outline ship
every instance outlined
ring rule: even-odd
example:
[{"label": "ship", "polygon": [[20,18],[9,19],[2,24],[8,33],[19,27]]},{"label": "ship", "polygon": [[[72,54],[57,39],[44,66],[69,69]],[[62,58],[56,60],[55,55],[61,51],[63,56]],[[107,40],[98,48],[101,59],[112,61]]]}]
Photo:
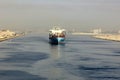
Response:
[{"label": "ship", "polygon": [[56,44],[65,43],[66,31],[65,29],[61,29],[60,27],[55,27],[49,30],[49,42],[53,44]]}]

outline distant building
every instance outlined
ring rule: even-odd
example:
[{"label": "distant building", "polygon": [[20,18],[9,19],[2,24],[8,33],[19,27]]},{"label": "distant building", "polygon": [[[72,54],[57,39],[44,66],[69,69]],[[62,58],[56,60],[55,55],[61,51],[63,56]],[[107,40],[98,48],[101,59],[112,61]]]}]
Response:
[{"label": "distant building", "polygon": [[100,29],[95,29],[91,31],[95,34],[99,34],[103,31]]},{"label": "distant building", "polygon": [[120,30],[118,32],[120,35]]}]

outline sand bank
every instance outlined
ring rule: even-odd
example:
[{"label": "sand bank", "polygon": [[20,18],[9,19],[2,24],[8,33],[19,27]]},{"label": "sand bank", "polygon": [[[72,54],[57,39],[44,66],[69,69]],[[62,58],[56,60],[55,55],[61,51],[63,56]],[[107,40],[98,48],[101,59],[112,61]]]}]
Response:
[{"label": "sand bank", "polygon": [[108,40],[116,41],[120,41],[120,34],[101,34],[93,36],[96,38]]},{"label": "sand bank", "polygon": [[24,33],[16,33],[12,31],[8,30],[0,30],[0,42],[3,41],[14,38],[20,36],[24,35],[22,34]]}]

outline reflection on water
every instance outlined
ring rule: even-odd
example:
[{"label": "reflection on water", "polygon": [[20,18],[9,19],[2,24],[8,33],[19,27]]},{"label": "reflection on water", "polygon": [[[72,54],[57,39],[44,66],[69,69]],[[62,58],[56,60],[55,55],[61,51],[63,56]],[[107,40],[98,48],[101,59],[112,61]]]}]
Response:
[{"label": "reflection on water", "polygon": [[49,44],[48,47],[49,45],[49,50],[48,51],[49,57],[48,58],[41,61],[36,62],[32,67],[30,73],[37,75],[39,75],[45,77],[46,77],[50,80],[56,80],[61,79],[61,75],[62,77],[63,75],[64,70],[61,70],[63,69],[55,65],[59,62],[59,59],[60,61],[62,54],[61,56],[62,48],[63,47],[65,46],[63,45],[55,45]]},{"label": "reflection on water", "polygon": [[50,48],[51,54],[50,54],[52,59],[59,59],[61,57],[60,52],[60,45],[51,45],[49,46]]},{"label": "reflection on water", "polygon": [[[50,52],[50,56],[48,60],[50,64],[48,65],[49,67],[47,72],[45,72],[49,75],[47,76],[49,80],[59,80],[63,77],[60,77],[64,75],[63,74],[64,70],[57,66],[56,65],[59,61],[62,56],[61,51],[62,53],[62,47],[65,45],[63,44],[56,45],[50,44],[49,47]],[[46,74],[45,75],[46,77]]]}]

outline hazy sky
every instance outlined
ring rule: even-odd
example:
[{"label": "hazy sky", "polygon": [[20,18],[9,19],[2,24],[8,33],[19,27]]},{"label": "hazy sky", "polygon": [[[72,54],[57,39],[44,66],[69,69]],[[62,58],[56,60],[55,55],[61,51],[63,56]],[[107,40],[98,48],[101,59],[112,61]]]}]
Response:
[{"label": "hazy sky", "polygon": [[95,28],[101,28],[105,30],[116,30],[120,29],[120,0],[0,0],[0,26],[1,28],[5,28],[17,30],[39,30],[46,30],[55,25],[59,25],[68,29],[70,29],[74,28],[81,31],[83,30],[87,30]]}]

